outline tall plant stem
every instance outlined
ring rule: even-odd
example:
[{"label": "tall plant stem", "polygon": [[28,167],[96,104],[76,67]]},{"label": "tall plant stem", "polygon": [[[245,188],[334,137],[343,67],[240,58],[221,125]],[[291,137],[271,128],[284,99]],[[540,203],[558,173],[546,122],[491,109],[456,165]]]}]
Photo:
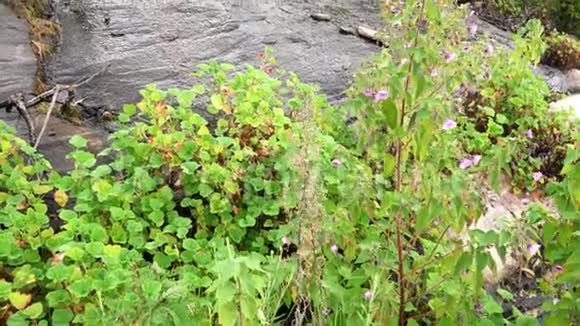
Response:
[{"label": "tall plant stem", "polygon": [[[403,248],[402,234],[403,222],[402,210],[401,212],[400,208],[396,218],[396,238],[397,244],[398,266],[399,300],[398,322],[399,326],[406,326],[405,310],[406,302],[405,289],[406,285],[404,267],[405,256]],[[402,186],[401,161],[403,146],[403,142],[401,138],[397,139],[395,152],[396,160],[396,168],[395,191],[401,193],[402,191]],[[402,99],[399,127],[404,128],[404,124],[406,112],[406,94],[408,93],[414,62],[414,54],[412,52],[405,82],[405,91]],[[416,34],[414,40],[413,48],[417,47],[419,36],[419,29],[418,24],[422,22],[423,18],[425,4],[426,0],[421,0],[421,6],[419,15],[416,22]]]}]

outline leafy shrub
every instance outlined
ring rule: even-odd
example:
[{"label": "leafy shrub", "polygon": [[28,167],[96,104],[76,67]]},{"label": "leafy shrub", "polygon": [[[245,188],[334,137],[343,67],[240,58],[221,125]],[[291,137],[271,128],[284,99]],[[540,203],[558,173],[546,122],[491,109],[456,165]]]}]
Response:
[{"label": "leafy shrub", "polygon": [[539,0],[493,0],[486,4],[489,10],[501,16],[515,17],[527,19],[534,18],[539,19],[550,29],[556,29],[562,32],[566,32],[576,36],[580,36],[580,28],[577,23],[580,18],[580,3],[575,0],[551,0],[547,1]]},{"label": "leafy shrub", "polygon": [[[225,73],[233,68],[228,65],[201,65],[200,77],[208,75],[212,78],[209,111],[219,116],[216,126],[211,132],[202,116],[189,111],[195,97],[205,92],[203,86],[165,92],[152,86],[142,91],[143,99],[138,105],[126,105],[120,117],[121,129],[112,136],[111,147],[99,155],[108,156],[110,163],[98,165],[94,155],[84,150],[88,141],[75,135],[69,142],[77,149],[70,154],[76,168],[64,177],[52,172],[47,180],[49,167],[43,159],[30,166],[20,152],[34,154],[31,148],[8,132],[2,123],[2,150],[1,205],[3,284],[2,301],[10,300],[5,318],[11,321],[46,318],[54,323],[74,321],[85,324],[95,324],[107,319],[115,323],[153,322],[189,320],[191,312],[187,305],[193,304],[200,320],[213,320],[216,312],[223,324],[231,324],[237,318],[235,304],[243,306],[248,319],[254,318],[260,302],[257,291],[265,292],[268,279],[261,264],[267,259],[259,254],[279,247],[278,228],[289,220],[286,216],[297,204],[293,193],[283,194],[293,176],[290,157],[293,149],[300,140],[299,129],[283,111],[299,108],[306,101],[313,107],[326,104],[314,97],[314,90],[304,85],[294,76],[284,89],[296,95],[285,103],[281,95],[281,83],[262,70],[251,67],[229,79]],[[198,298],[194,293],[216,293],[217,301]],[[250,251],[254,254],[231,256],[239,251]],[[233,275],[229,269],[236,264],[241,265]],[[226,243],[226,238],[236,245],[236,250]],[[246,293],[247,298],[238,298],[236,293]],[[49,227],[50,219],[55,219],[54,228]],[[136,123],[128,123],[134,116]]]},{"label": "leafy shrub", "polygon": [[576,40],[574,37],[559,33],[555,33],[546,38],[548,46],[542,60],[545,64],[566,70],[573,69],[580,69],[580,41]]},{"label": "leafy shrub", "polygon": [[542,38],[543,29],[539,21],[532,21],[519,31],[515,38],[516,49],[509,54],[504,48],[492,49],[499,54],[489,60],[483,70],[479,72],[481,77],[473,80],[472,84],[466,84],[466,99],[464,105],[463,131],[460,136],[465,137],[465,144],[469,150],[497,156],[498,160],[493,175],[498,176],[500,170],[506,171],[513,179],[515,185],[519,188],[534,190],[538,180],[533,180],[534,173],[540,172],[548,178],[558,178],[566,152],[567,145],[571,143],[573,126],[566,113],[550,112],[548,102],[550,92],[544,81],[532,73],[528,66],[537,64],[545,47]]},{"label": "leafy shrub", "polygon": [[[286,322],[337,325],[417,324],[470,325],[529,323],[532,317],[506,310],[484,287],[483,270],[494,267],[489,246],[504,254],[512,238],[508,232],[465,231],[482,214],[481,185],[486,171],[497,179],[505,160],[513,163],[517,147],[505,152],[504,142],[526,140],[515,136],[547,115],[539,94],[545,87],[524,68],[542,52],[536,27],[528,29],[529,38],[520,38],[514,56],[491,52],[486,41],[466,45],[470,29],[464,20],[465,13],[442,1],[407,1],[403,7],[387,7],[387,20],[394,28],[387,48],[358,74],[345,105],[333,108],[311,85],[303,84],[295,75],[272,69],[275,61],[263,53],[260,66],[233,72],[232,65],[215,63],[200,65],[199,84],[187,89],[160,90],[151,85],[141,92],[143,99],[137,105],[126,105],[119,117],[120,130],[112,135],[110,147],[97,156],[86,151],[86,139],[72,137],[74,170],[62,176],[0,122],[0,298],[3,309],[1,320],[9,324],[67,325],[71,323],[83,324],[188,325],[193,320],[200,325],[263,325]],[[563,265],[567,273],[555,274],[543,290],[561,301],[545,307],[558,321],[573,322],[575,293],[560,284],[574,284],[578,271],[575,252],[577,227],[577,151],[565,144],[567,153],[562,180],[549,188],[567,221],[557,233],[558,218],[540,209],[527,213],[535,232],[542,227],[544,244],[555,238],[546,251],[547,263]],[[480,90],[481,112],[465,111],[461,93],[472,86]],[[211,120],[191,111],[191,107],[205,104]],[[489,67],[492,80],[480,80]]]}]

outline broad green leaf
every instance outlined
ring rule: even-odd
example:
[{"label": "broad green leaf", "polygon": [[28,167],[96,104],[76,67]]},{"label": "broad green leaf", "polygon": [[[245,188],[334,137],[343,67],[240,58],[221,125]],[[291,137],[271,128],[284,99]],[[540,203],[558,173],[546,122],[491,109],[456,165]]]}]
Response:
[{"label": "broad green leaf", "polygon": [[82,136],[74,135],[69,141],[69,143],[78,149],[83,148],[87,146],[88,142],[85,138],[81,137]]},{"label": "broad green leaf", "polygon": [[57,204],[61,207],[65,207],[68,202],[69,197],[68,196],[65,191],[59,190],[54,193],[54,199]]},{"label": "broad green leaf", "polygon": [[161,293],[162,287],[162,283],[158,281],[148,280],[149,281],[145,282],[141,285],[143,292],[148,299],[154,301],[158,300],[159,297]]},{"label": "broad green leaf", "polygon": [[33,297],[29,294],[27,294],[16,291],[9,294],[8,298],[10,302],[10,304],[19,310],[23,310],[29,304]]},{"label": "broad green leaf", "polygon": [[37,319],[42,315],[43,311],[43,307],[42,303],[38,302],[36,302],[31,305],[21,312],[25,315],[30,319]]},{"label": "broad green leaf", "polygon": [[192,162],[186,162],[182,164],[182,168],[185,174],[191,175],[195,174],[200,165],[196,162],[190,161]]},{"label": "broad green leaf", "polygon": [[38,185],[33,187],[33,190],[36,195],[42,195],[47,193],[53,189],[53,187],[48,185]]},{"label": "broad green leaf", "polygon": [[387,126],[392,129],[393,129],[397,128],[399,121],[399,115],[398,110],[395,104],[392,99],[388,99],[381,102],[381,109],[386,120]]}]

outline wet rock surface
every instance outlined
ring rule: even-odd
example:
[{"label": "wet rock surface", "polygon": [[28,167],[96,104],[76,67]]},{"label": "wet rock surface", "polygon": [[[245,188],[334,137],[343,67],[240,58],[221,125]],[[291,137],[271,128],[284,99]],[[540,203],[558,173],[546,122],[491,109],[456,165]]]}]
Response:
[{"label": "wet rock surface", "polygon": [[[28,99],[33,91],[37,66],[36,59],[30,47],[29,34],[29,27],[26,21],[17,17],[7,5],[0,1],[0,100],[6,99],[15,93],[24,93]],[[99,129],[76,125],[52,115],[44,136],[41,141],[38,148],[52,164],[54,169],[61,172],[72,169],[73,163],[64,158],[72,149],[67,141],[74,135],[81,135],[89,140],[89,148],[94,151],[100,150],[103,146],[108,135]],[[15,128],[19,137],[28,140],[28,132],[25,122],[14,109],[11,113],[0,109],[0,119]],[[45,115],[35,108],[30,110],[30,115],[38,130],[42,126]]]},{"label": "wet rock surface", "polygon": [[[124,103],[138,101],[140,88],[152,83],[162,88],[173,87],[188,87],[193,81],[191,74],[197,64],[213,60],[239,64],[247,63],[258,64],[257,55],[266,46],[273,48],[278,62],[277,67],[295,72],[305,81],[319,84],[324,92],[333,100],[339,99],[352,80],[352,75],[357,66],[381,48],[354,35],[340,34],[340,27],[354,27],[363,23],[372,27],[380,27],[380,2],[373,0],[345,0],[341,1],[317,0],[258,1],[250,0],[206,0],[196,1],[174,0],[141,2],[86,0],[82,1],[60,1],[54,5],[63,30],[62,45],[48,67],[49,74],[56,83],[70,83],[110,65],[108,71],[80,90],[78,96],[86,98],[84,104],[101,111],[118,111]],[[312,15],[331,19],[313,19]]]},{"label": "wet rock surface", "polygon": [[17,92],[30,92],[33,88],[36,69],[36,59],[30,47],[29,34],[29,27],[25,20],[19,19],[5,3],[0,0],[0,99],[4,99]]}]

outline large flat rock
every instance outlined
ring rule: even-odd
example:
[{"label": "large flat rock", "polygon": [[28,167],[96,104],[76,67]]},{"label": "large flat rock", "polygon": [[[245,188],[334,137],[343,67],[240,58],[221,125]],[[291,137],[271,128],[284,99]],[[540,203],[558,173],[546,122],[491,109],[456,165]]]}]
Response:
[{"label": "large flat rock", "polygon": [[32,91],[36,69],[36,59],[30,47],[29,34],[29,27],[26,21],[18,18],[4,2],[0,1],[0,99],[5,98],[17,92],[28,92]]},{"label": "large flat rock", "polygon": [[[63,31],[63,39],[59,51],[48,68],[51,76],[59,83],[69,83],[111,65],[107,71],[82,88],[79,95],[86,98],[84,103],[92,107],[115,111],[124,103],[138,101],[138,90],[153,82],[160,87],[189,86],[194,82],[191,73],[199,63],[215,60],[237,64],[258,64],[257,54],[267,46],[274,48],[279,68],[297,73],[304,81],[316,83],[333,99],[338,99],[351,81],[355,67],[381,48],[356,36],[339,34],[339,26],[354,27],[363,24],[376,28],[380,26],[380,1],[344,0],[340,1],[320,0],[241,0],[203,0],[197,1],[175,0],[137,2],[118,0],[86,0],[82,1],[58,1],[55,6]],[[330,15],[331,21],[318,21],[311,18],[311,14],[320,12]]]}]

